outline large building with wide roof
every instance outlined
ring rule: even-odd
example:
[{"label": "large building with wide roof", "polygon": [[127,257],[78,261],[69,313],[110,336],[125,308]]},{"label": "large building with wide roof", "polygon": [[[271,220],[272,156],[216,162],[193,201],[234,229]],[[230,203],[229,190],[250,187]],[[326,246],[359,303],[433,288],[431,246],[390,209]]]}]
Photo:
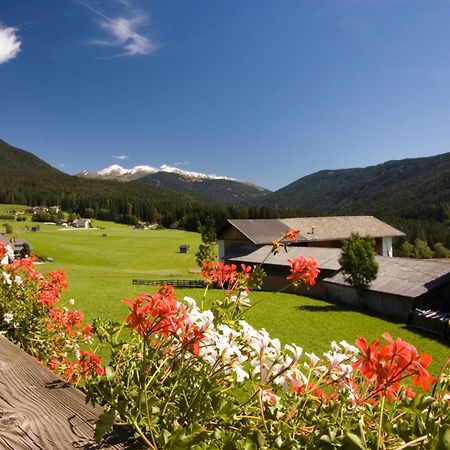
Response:
[{"label": "large building with wide roof", "polygon": [[[283,219],[243,220],[229,220],[218,232],[220,258],[225,261],[237,264],[242,263],[262,266],[267,275],[262,289],[274,291],[286,288],[290,265],[288,260],[302,255],[308,258],[312,257],[317,261],[320,273],[314,286],[301,286],[295,289],[298,293],[356,305],[360,305],[355,289],[346,283],[339,263],[342,241],[354,233],[375,238],[379,271],[376,279],[368,289],[366,298],[367,306],[374,311],[402,320],[407,320],[414,308],[432,307],[450,311],[450,264],[413,259],[392,257],[392,238],[404,236],[404,233],[372,216],[339,216],[337,217],[314,217]],[[286,242],[287,246],[276,254],[271,254],[272,244],[290,229],[300,229],[296,241]],[[286,290],[295,290],[291,287]]]},{"label": "large building with wide roof", "polygon": [[352,233],[357,233],[363,236],[372,236],[375,240],[377,254],[385,256],[393,256],[392,238],[406,236],[403,232],[372,216],[335,216],[331,217],[310,217],[279,219],[245,219],[229,220],[218,232],[219,248],[219,259],[227,260],[229,254],[242,247],[257,247],[270,244],[281,237],[284,233],[290,229],[300,230],[296,240],[289,244],[293,246],[335,248],[341,248],[342,240],[350,237]]}]

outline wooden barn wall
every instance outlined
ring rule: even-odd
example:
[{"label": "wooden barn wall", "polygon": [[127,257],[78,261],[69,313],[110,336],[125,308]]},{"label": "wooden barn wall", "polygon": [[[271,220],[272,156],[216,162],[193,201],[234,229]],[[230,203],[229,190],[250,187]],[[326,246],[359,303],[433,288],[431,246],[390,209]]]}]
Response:
[{"label": "wooden barn wall", "polygon": [[447,312],[450,312],[450,282],[449,282],[441,286],[432,290],[416,299],[415,303],[415,307],[423,309],[431,308],[436,309]]},{"label": "wooden barn wall", "polygon": [[[277,291],[283,288],[285,288],[288,283],[287,277],[290,273],[289,268],[284,266],[263,265],[263,268],[267,275],[263,282],[262,289],[266,291]],[[326,296],[326,289],[322,280],[327,277],[328,277],[335,272],[329,270],[321,269],[321,271],[314,286],[307,286],[303,285],[296,287],[290,286],[282,291],[284,292],[288,292],[311,297],[324,299]]]},{"label": "wooden barn wall", "polygon": [[[366,300],[367,307],[371,310],[406,322],[414,308],[414,302],[412,298],[404,297],[390,294],[368,291],[365,301]],[[349,286],[326,283],[327,297],[330,300],[356,306],[361,306],[355,289]]]}]

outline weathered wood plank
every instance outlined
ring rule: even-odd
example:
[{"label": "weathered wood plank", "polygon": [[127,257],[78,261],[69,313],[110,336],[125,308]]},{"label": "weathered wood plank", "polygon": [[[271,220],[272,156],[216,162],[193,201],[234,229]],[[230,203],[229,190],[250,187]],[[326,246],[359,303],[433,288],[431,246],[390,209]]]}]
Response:
[{"label": "weathered wood plank", "polygon": [[128,448],[119,436],[112,436],[101,446],[96,446],[93,440],[93,424],[102,411],[99,406],[95,407],[85,404],[85,394],[61,380],[23,351],[0,335],[0,448],[15,450],[47,450],[56,449],[61,450],[78,448],[85,449],[123,449]]}]

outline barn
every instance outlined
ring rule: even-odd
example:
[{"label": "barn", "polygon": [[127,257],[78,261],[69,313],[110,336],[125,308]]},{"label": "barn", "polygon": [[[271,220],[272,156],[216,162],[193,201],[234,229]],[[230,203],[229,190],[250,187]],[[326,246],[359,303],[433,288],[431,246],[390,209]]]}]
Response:
[{"label": "barn", "polygon": [[[435,309],[441,311],[450,311],[450,264],[425,260],[402,258],[390,258],[377,256],[376,258],[379,268],[376,280],[368,287],[365,303],[369,309],[406,322],[416,308]],[[359,305],[359,300],[355,289],[345,282],[343,273],[340,271],[322,280],[326,290],[326,295],[328,299],[352,305]]]},{"label": "barn", "polygon": [[394,237],[406,236],[401,231],[372,216],[336,216],[332,217],[311,217],[280,219],[250,219],[228,220],[218,233],[219,255],[220,260],[227,260],[229,255],[243,247],[251,247],[256,248],[270,244],[281,237],[289,229],[301,230],[295,242],[290,242],[290,246],[309,247],[334,248],[340,249],[342,245],[342,240],[350,237],[352,233],[357,233],[363,236],[372,236],[375,240],[377,254],[392,257],[392,241]]}]

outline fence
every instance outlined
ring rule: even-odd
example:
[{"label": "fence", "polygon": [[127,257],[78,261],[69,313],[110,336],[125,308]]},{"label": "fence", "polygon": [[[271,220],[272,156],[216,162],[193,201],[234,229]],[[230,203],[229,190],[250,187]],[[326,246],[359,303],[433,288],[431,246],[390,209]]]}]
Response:
[{"label": "fence", "polygon": [[205,284],[204,280],[153,280],[133,279],[131,284],[138,285],[143,285],[156,286],[160,285],[169,284],[176,288],[204,288]]}]

